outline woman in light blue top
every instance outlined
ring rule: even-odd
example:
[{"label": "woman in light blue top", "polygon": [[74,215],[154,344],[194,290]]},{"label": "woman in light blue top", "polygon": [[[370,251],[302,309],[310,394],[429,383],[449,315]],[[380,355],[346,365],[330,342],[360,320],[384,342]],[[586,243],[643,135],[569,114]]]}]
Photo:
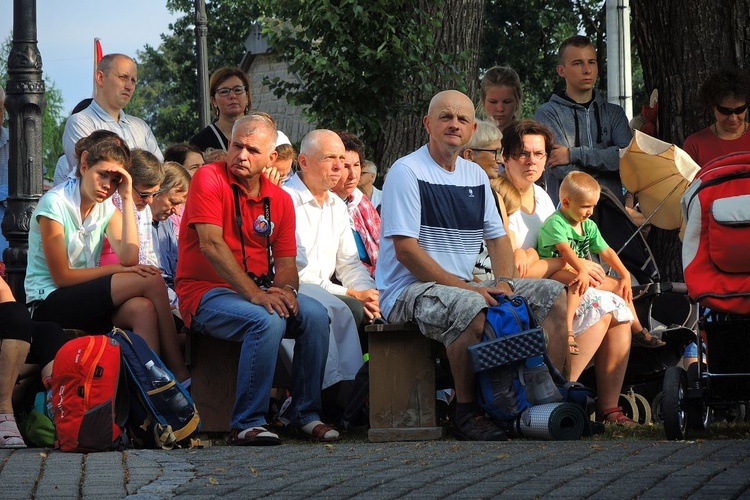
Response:
[{"label": "woman in light blue top", "polygon": [[[112,132],[99,130],[75,144],[79,167],[75,177],[54,188],[42,197],[32,217],[30,226],[28,264],[25,285],[27,300],[35,320],[55,321],[65,328],[77,328],[93,333],[105,333],[115,326],[139,333],[156,353],[161,355],[178,380],[184,381],[189,377],[178,343],[165,286],[159,268],[138,264],[139,244],[135,218],[131,178],[127,170],[131,160],[130,151],[122,139]],[[105,234],[121,263],[97,267]],[[116,190],[124,203],[121,213],[109,200]]]}]

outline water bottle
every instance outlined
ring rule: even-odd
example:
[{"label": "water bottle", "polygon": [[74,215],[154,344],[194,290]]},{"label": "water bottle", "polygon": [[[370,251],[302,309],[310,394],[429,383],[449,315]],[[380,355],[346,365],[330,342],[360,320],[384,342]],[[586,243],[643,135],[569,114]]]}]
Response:
[{"label": "water bottle", "polygon": [[53,394],[51,381],[51,377],[47,377],[43,379],[43,385],[45,389],[45,412],[47,416],[54,424],[54,413]]},{"label": "water bottle", "polygon": [[524,381],[526,389],[526,395],[527,399],[531,405],[537,405],[562,401],[562,396],[554,383],[542,356],[540,355],[528,358],[525,363],[526,367],[524,371]]},{"label": "water bottle", "polygon": [[[169,409],[183,422],[192,417],[193,411],[192,405],[188,401],[176,385],[171,385],[173,386],[159,393],[159,395],[166,403]],[[152,377],[152,384],[154,388],[158,388],[163,387],[173,382],[172,377],[152,360],[150,360],[144,365]]]}]

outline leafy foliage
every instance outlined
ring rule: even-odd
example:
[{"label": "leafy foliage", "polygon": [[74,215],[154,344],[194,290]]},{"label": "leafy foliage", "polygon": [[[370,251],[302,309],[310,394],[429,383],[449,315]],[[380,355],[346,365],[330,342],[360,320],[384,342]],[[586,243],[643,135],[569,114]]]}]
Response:
[{"label": "leafy foliage", "polygon": [[[509,65],[519,73],[524,91],[524,105],[521,113],[526,117],[532,117],[536,109],[549,98],[551,93],[562,88],[562,80],[556,75],[557,51],[560,43],[570,36],[582,32],[596,41],[597,49],[604,46],[604,11],[602,0],[487,0],[484,31],[484,42],[479,66],[485,70],[495,65]],[[602,63],[607,54],[604,50],[598,50],[600,62],[600,88],[606,88],[606,72]]]},{"label": "leafy foliage", "polygon": [[[186,141],[199,130],[199,99],[194,24],[194,0],[167,0],[167,6],[170,12],[181,12],[185,14],[169,26],[170,34],[162,34],[162,42],[158,49],[147,45],[143,50],[137,53],[139,86],[126,112],[146,119],[163,148],[173,143]],[[224,65],[238,65],[245,53],[244,42],[251,24],[258,16],[259,12],[253,0],[207,0],[206,7],[208,25],[207,40],[209,73]]]},{"label": "leafy foliage", "polygon": [[[53,178],[54,171],[59,155],[63,153],[62,144],[62,139],[66,118],[64,114],[64,101],[61,92],[49,78],[45,77],[46,99],[46,105],[44,109],[42,118],[43,150],[43,177],[49,180]],[[0,85],[5,89],[7,80],[7,63],[12,43],[12,36],[8,35],[0,47]]]},{"label": "leafy foliage", "polygon": [[[414,87],[419,84],[421,97],[434,94],[439,79],[461,80],[456,62],[469,54],[436,54],[434,33],[444,20],[420,7],[419,2],[406,0],[383,0],[366,2],[353,0],[321,0],[313,3],[303,0],[259,0],[265,15],[263,33],[268,37],[270,45],[288,61],[290,70],[304,82],[281,80],[277,77],[266,81],[278,97],[284,96],[291,104],[304,106],[307,115],[327,128],[344,129],[359,133],[366,143],[374,144],[384,122],[409,114],[422,114],[427,104],[421,99],[414,99]],[[441,1],[433,5],[433,12],[439,11]],[[436,68],[440,68],[440,78],[435,76]]]}]

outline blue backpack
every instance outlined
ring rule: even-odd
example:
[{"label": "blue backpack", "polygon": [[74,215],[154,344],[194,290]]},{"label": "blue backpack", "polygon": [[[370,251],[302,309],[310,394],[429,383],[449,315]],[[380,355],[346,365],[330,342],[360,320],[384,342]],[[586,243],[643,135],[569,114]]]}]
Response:
[{"label": "blue backpack", "polygon": [[519,296],[508,297],[500,295],[495,297],[499,305],[489,307],[486,314],[485,330],[481,342],[468,348],[473,371],[477,374],[477,399],[480,406],[493,421],[505,427],[513,423],[530,405],[563,400],[555,384],[566,382],[552,365],[546,353],[546,341],[543,329],[537,327],[533,314],[524,298]]},{"label": "blue backpack", "polygon": [[108,335],[119,343],[128,379],[128,386],[130,393],[130,408],[128,421],[134,442],[137,446],[153,448],[171,449],[175,447],[190,446],[190,439],[196,436],[200,429],[200,419],[194,403],[186,389],[177,381],[161,360],[147,345],[141,337],[133,333],[114,328]]}]

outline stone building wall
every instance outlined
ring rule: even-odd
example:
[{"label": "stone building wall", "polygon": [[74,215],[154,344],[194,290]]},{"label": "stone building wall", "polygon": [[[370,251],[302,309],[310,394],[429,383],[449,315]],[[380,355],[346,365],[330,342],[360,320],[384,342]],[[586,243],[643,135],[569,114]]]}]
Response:
[{"label": "stone building wall", "polygon": [[293,144],[298,145],[305,134],[315,128],[315,124],[308,123],[300,108],[289,105],[285,98],[277,98],[269,87],[262,83],[265,78],[272,78],[278,77],[283,80],[292,81],[300,81],[297,77],[288,72],[287,65],[274,53],[255,54],[248,70],[248,76],[251,83],[253,102],[253,110],[266,112],[273,117],[276,122],[278,130],[282,131],[287,134]]}]

